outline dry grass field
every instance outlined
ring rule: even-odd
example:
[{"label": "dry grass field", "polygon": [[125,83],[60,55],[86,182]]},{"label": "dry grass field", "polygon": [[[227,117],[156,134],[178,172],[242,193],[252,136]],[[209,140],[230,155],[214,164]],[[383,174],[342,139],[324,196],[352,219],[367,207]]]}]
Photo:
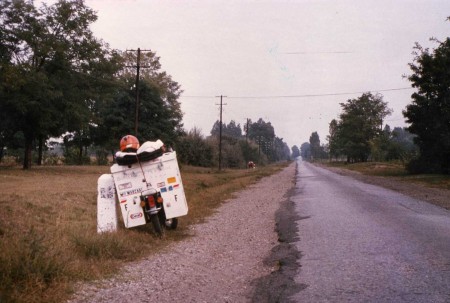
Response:
[{"label": "dry grass field", "polygon": [[62,302],[72,293],[74,283],[102,278],[116,273],[123,264],[141,258],[159,250],[172,241],[177,241],[187,237],[188,226],[200,222],[213,212],[215,208],[237,191],[285,167],[287,163],[250,170],[228,170],[219,172],[214,169],[210,169],[184,166],[181,171],[189,208],[189,215],[180,218],[179,228],[174,231],[167,231],[163,239],[155,237],[150,224],[132,229],[125,229],[121,221],[118,232],[98,235],[96,231],[97,180],[100,175],[109,172],[109,166],[71,166],[35,167],[28,172],[16,167],[0,167],[0,302]]}]

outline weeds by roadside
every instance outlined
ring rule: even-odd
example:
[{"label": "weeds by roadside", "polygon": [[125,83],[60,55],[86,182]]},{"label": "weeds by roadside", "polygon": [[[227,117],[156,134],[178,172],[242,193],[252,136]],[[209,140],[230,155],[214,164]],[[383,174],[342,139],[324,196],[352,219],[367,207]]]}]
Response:
[{"label": "weeds by roadside", "polygon": [[395,177],[403,181],[413,183],[421,184],[430,187],[450,190],[450,175],[434,174],[415,174],[417,175],[408,174],[404,166],[401,162],[368,162],[348,164],[344,162],[324,162],[323,165],[340,168],[342,168],[368,175],[387,177]]},{"label": "weeds by roadside", "polygon": [[61,302],[69,296],[76,282],[103,278],[116,272],[126,262],[136,260],[159,250],[171,242],[183,239],[188,233],[188,226],[202,221],[235,192],[283,168],[285,164],[261,167],[255,170],[229,170],[218,172],[212,169],[183,166],[182,176],[189,207],[189,214],[181,218],[178,230],[168,232],[163,241],[154,235],[150,225],[132,229],[124,229],[121,221],[118,232],[98,235],[96,231],[96,214],[97,180],[100,175],[109,172],[109,167],[88,166],[82,167],[63,166],[53,167],[37,167],[30,171],[24,171],[16,167],[0,167],[0,262],[0,302]]}]

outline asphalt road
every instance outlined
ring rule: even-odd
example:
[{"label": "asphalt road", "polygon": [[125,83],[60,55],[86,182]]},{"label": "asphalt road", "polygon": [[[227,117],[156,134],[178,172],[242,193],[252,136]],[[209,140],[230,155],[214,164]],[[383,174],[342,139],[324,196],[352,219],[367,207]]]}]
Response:
[{"label": "asphalt road", "polygon": [[363,183],[299,161],[295,191],[290,198],[296,211],[297,235],[293,243],[302,256],[297,261],[300,265],[295,281],[298,292],[289,298],[295,302],[450,302],[450,212],[438,207],[383,188]]}]

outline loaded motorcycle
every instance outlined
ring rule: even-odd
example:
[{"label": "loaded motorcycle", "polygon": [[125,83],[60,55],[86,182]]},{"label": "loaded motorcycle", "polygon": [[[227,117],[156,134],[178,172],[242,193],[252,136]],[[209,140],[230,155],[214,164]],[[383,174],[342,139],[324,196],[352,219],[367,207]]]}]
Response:
[{"label": "loaded motorcycle", "polygon": [[[110,192],[109,196],[115,195],[115,199],[120,207],[125,227],[128,228],[151,223],[155,232],[161,236],[165,229],[175,229],[178,224],[178,217],[187,215],[188,209],[175,151],[166,151],[163,143],[159,139],[155,142],[147,141],[141,147],[136,137],[128,135],[121,139],[121,150],[115,154],[116,163],[111,168],[111,175],[104,175],[99,178],[98,231],[114,229],[111,201],[103,201],[107,195],[101,196],[101,192]],[[101,214],[108,218],[102,221]]]}]

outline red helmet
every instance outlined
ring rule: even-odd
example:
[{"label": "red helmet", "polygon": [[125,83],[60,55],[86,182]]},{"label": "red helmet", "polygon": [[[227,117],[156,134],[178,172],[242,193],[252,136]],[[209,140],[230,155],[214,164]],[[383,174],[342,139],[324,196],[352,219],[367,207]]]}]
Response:
[{"label": "red helmet", "polygon": [[120,142],[120,150],[123,152],[136,152],[137,150],[140,146],[138,139],[135,136],[131,135],[127,135],[123,137]]}]

